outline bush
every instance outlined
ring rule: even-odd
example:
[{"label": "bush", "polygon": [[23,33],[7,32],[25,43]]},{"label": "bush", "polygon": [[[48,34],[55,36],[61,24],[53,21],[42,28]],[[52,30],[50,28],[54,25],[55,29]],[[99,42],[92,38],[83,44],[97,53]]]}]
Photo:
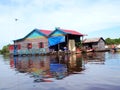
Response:
[{"label": "bush", "polygon": [[82,43],[80,42],[76,42],[75,45],[76,47],[81,48],[82,47]]},{"label": "bush", "polygon": [[9,54],[9,45],[5,45],[7,46],[3,46],[2,50],[0,50],[0,53],[4,55],[8,54],[7,55]]}]

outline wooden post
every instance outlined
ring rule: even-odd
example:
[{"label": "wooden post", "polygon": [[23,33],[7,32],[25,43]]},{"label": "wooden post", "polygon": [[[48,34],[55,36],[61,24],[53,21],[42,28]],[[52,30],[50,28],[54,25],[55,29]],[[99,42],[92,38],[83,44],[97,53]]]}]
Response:
[{"label": "wooden post", "polygon": [[60,45],[58,43],[58,55],[59,53]]},{"label": "wooden post", "polygon": [[85,36],[82,36],[81,44],[82,50],[83,48],[83,37]]},{"label": "wooden post", "polygon": [[67,41],[67,54],[69,49],[69,45],[68,42],[69,44],[68,39],[68,34],[66,35]]}]

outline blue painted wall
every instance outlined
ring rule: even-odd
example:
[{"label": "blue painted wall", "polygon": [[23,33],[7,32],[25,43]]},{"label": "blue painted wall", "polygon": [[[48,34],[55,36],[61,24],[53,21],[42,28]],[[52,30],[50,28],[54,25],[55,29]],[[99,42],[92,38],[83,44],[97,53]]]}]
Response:
[{"label": "blue painted wall", "polygon": [[35,31],[35,32],[32,33],[26,38],[30,39],[37,38],[41,38],[46,37],[44,35]]},{"label": "blue painted wall", "polygon": [[60,31],[56,30],[51,36],[64,36],[64,34]]}]

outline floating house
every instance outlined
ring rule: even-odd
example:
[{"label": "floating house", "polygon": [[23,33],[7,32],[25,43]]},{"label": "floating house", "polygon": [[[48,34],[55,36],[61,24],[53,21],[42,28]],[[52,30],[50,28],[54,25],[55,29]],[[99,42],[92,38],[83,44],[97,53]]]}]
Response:
[{"label": "floating house", "polygon": [[24,37],[20,39],[14,40],[14,45],[11,45],[9,48],[11,54],[18,55],[22,55],[26,54],[24,55],[33,54],[31,55],[38,54],[46,54],[50,52],[57,51],[61,51],[65,50],[72,51],[76,51],[75,43],[78,42],[80,42],[84,35],[80,33],[73,30],[68,30],[57,28],[53,31],[49,30],[47,30],[35,29],[28,34]]},{"label": "floating house", "polygon": [[105,40],[101,37],[97,37],[99,38],[94,38],[84,39],[82,43],[83,44],[83,48],[87,50],[94,49],[92,50],[99,51],[104,51],[105,49]]},{"label": "floating house", "polygon": [[49,36],[48,40],[49,42],[49,47],[50,49],[54,49],[55,51],[59,51],[60,50],[64,51],[65,49],[71,52],[75,52],[76,50],[75,42],[76,44],[76,42],[80,42],[83,38],[84,35],[74,30],[69,30],[58,28],[56,28]]},{"label": "floating house", "polygon": [[34,29],[34,30],[24,37],[25,38],[14,40],[14,52],[13,50],[14,55],[18,55],[29,54],[45,54],[49,52],[48,41],[48,35],[52,32],[49,30],[44,30]]}]

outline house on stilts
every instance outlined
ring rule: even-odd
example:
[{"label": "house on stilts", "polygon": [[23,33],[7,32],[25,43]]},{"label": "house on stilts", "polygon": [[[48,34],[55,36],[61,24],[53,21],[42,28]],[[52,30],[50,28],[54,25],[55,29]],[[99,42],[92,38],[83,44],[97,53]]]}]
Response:
[{"label": "house on stilts", "polygon": [[90,50],[99,51],[105,51],[106,50],[105,47],[105,41],[102,37],[98,37],[96,38],[88,38],[83,40],[82,45],[84,49],[90,51]]},{"label": "house on stilts", "polygon": [[59,28],[55,28],[55,30],[53,31],[49,30],[35,29],[28,34],[24,37],[20,39],[14,40],[14,45],[10,45],[9,48],[10,54],[17,55],[36,55],[47,54],[53,51],[62,51],[66,50],[71,52],[75,52],[76,50],[75,42],[76,44],[76,42],[80,42],[84,35],[76,31],[72,30],[68,30]]},{"label": "house on stilts", "polygon": [[68,51],[72,52],[76,52],[76,44],[77,42],[81,42],[83,39],[83,37],[84,35],[74,30],[69,30],[58,28],[56,28],[49,36],[48,40],[49,42],[49,49],[53,49],[53,50],[57,51],[61,50],[59,51],[64,51],[66,49]]}]

